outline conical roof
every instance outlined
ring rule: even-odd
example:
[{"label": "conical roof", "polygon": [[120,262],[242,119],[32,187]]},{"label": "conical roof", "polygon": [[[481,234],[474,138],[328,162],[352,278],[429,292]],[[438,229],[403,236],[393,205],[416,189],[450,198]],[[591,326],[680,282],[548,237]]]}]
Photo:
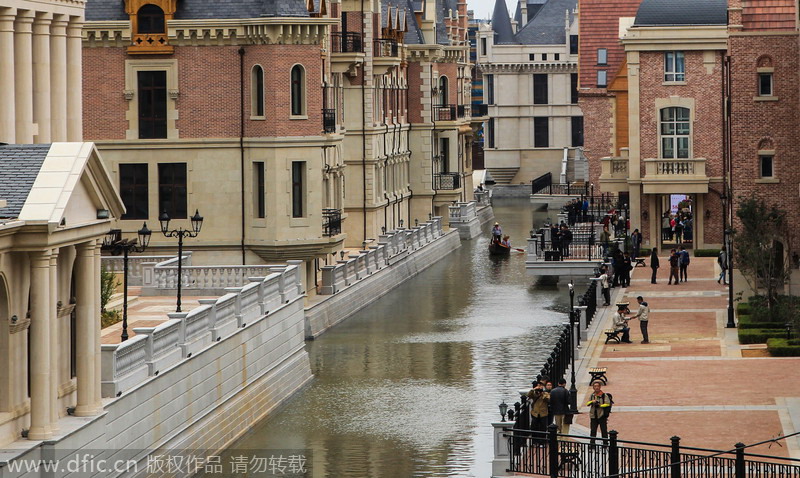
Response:
[{"label": "conical roof", "polygon": [[505,0],[496,0],[494,10],[492,17],[492,28],[495,34],[495,44],[515,44],[514,35],[508,11]]}]

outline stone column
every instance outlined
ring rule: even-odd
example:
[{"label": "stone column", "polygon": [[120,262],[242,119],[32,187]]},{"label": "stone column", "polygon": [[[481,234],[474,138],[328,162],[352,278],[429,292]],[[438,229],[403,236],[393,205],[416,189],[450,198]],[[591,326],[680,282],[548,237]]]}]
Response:
[{"label": "stone column", "polygon": [[64,15],[55,15],[51,26],[50,47],[51,106],[51,141],[56,142],[67,141],[67,32],[68,18]]},{"label": "stone column", "polygon": [[30,419],[31,423],[28,436],[29,440],[42,440],[49,439],[52,435],[50,414],[52,397],[50,378],[50,326],[52,313],[50,303],[50,251],[42,251],[29,253],[31,262],[30,309],[31,313],[30,340],[30,394],[31,410]]},{"label": "stone column", "polygon": [[56,433],[60,431],[59,422],[59,409],[58,390],[60,381],[59,372],[59,364],[61,357],[60,338],[57,306],[58,300],[58,249],[54,249],[50,257],[49,265],[50,307],[49,305],[50,322],[50,389],[51,395],[50,424],[51,432]]},{"label": "stone column", "polygon": [[15,21],[14,46],[14,64],[15,128],[15,143],[28,144],[33,143],[34,130],[33,125],[33,92],[32,35],[33,11],[19,11]]},{"label": "stone column", "polygon": [[95,408],[94,399],[95,382],[99,382],[99,373],[95,375],[95,361],[92,347],[94,343],[93,336],[95,328],[94,324],[96,315],[94,310],[95,304],[95,281],[93,277],[95,243],[93,241],[77,245],[76,251],[77,255],[75,268],[76,272],[76,360],[77,398],[75,416],[87,416],[94,415],[99,411]]},{"label": "stone column", "polygon": [[0,11],[0,102],[3,106],[0,110],[0,142],[15,143],[15,118],[14,57],[14,21],[16,17],[16,9],[3,7]]},{"label": "stone column", "polygon": [[67,96],[67,141],[74,142],[82,142],[82,32],[83,20],[79,17],[70,17],[66,31],[67,38],[66,42],[67,82],[66,92]]},{"label": "stone column", "polygon": [[102,410],[101,375],[102,366],[101,361],[101,324],[100,320],[101,306],[101,241],[96,239],[94,247],[94,261],[92,274],[94,281],[94,294],[95,300],[92,316],[93,332],[91,336],[92,341],[91,345],[94,356],[94,366],[93,399],[95,409],[99,414]]},{"label": "stone column", "polygon": [[51,83],[50,74],[50,26],[53,17],[51,13],[37,12],[33,24],[33,95],[33,118],[38,127],[38,132],[36,136],[36,142],[41,144],[50,142],[51,100],[50,87]]}]

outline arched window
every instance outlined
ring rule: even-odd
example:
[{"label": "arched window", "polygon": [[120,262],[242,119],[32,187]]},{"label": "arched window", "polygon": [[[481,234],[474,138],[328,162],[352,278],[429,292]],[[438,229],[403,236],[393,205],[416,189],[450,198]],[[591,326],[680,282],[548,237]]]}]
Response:
[{"label": "arched window", "polygon": [[449,104],[448,100],[449,96],[448,78],[445,76],[441,76],[439,79],[439,105],[444,106]]},{"label": "arched window", "polygon": [[159,6],[152,4],[146,4],[137,12],[137,33],[142,34],[161,34],[166,32],[165,27],[165,17],[164,12]]},{"label": "arched window", "polygon": [[262,117],[265,115],[264,95],[264,70],[259,64],[252,67],[251,78],[251,116]]},{"label": "arched window", "polygon": [[291,116],[301,116],[305,115],[305,73],[304,68],[300,65],[295,65],[291,71]]},{"label": "arched window", "polygon": [[660,114],[661,157],[665,159],[682,158],[690,158],[690,109],[681,107],[669,107],[661,109]]}]

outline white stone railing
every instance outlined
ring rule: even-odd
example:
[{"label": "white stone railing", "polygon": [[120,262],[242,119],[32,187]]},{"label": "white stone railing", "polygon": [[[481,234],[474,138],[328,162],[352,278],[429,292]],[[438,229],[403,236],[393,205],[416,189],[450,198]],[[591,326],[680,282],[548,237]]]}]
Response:
[{"label": "white stone railing", "polygon": [[645,159],[645,177],[662,176],[689,176],[706,177],[706,160],[703,158],[695,158],[691,159]]},{"label": "white stone railing", "polygon": [[474,199],[478,206],[487,206],[491,205],[491,190],[484,190],[482,191],[474,191]]},{"label": "white stone railing", "polygon": [[102,344],[101,349],[101,385],[103,397],[115,397],[179,362],[233,334],[237,329],[245,327],[249,323],[276,310],[295,299],[303,295],[300,269],[296,263],[283,267],[273,267],[264,277],[250,277],[243,287],[229,288],[226,294],[216,299],[199,299],[201,305],[186,313],[167,313],[168,320],[155,327],[133,328],[135,336],[120,344]]},{"label": "white stone railing", "polygon": [[[173,255],[153,255],[147,256],[133,255],[129,255],[128,260],[128,284],[134,286],[139,286],[143,284],[144,265],[150,263],[158,264],[177,265],[177,256]],[[124,269],[124,260],[122,256],[102,256],[101,260],[103,269],[111,272],[123,274]],[[190,266],[192,254],[191,252],[184,252],[183,266]]]},{"label": "white stone railing", "polygon": [[451,224],[458,223],[466,223],[477,217],[477,201],[470,201],[468,202],[459,202],[454,206],[449,206],[449,221]]},{"label": "white stone railing", "polygon": [[319,292],[322,295],[332,295],[357,282],[366,278],[390,265],[399,256],[423,247],[441,237],[443,233],[441,217],[437,216],[428,221],[410,229],[401,229],[392,231],[379,235],[377,246],[371,246],[367,249],[349,255],[347,260],[340,260],[334,265],[321,266],[322,282]]},{"label": "white stone railing", "polygon": [[[181,287],[185,290],[196,290],[216,293],[230,287],[241,287],[249,283],[249,277],[267,276],[275,265],[264,265],[242,266],[233,265],[215,266],[201,266],[183,265],[181,269]],[[176,258],[158,263],[146,262],[141,264],[143,279],[141,283],[143,295],[157,295],[155,289],[176,289],[178,282],[178,270]]]}]

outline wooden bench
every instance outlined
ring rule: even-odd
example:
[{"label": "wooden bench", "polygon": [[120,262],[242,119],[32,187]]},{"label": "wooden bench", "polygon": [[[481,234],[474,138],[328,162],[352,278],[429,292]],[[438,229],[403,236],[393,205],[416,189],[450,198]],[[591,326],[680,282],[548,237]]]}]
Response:
[{"label": "wooden bench", "polygon": [[588,371],[591,377],[590,384],[591,384],[596,380],[602,381],[603,385],[607,385],[607,376],[606,378],[607,367],[591,367]]},{"label": "wooden bench", "polygon": [[645,259],[643,258],[637,258],[636,260],[635,258],[635,263],[634,267],[646,267]]},{"label": "wooden bench", "polygon": [[618,335],[623,332],[621,331],[617,331],[613,329],[607,329],[603,331],[606,336],[605,344],[608,344],[609,341],[612,341],[616,343],[621,343],[621,339]]}]

